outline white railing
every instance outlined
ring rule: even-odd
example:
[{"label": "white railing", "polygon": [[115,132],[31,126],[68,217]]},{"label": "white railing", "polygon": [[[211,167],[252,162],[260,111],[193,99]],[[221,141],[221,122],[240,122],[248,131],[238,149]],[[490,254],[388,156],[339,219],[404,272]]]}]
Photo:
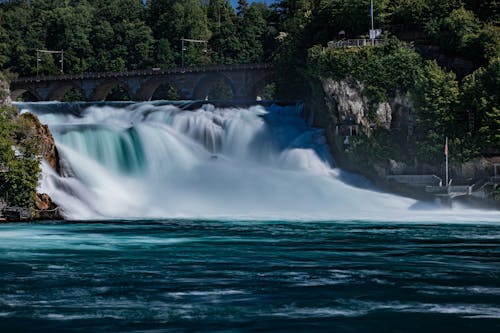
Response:
[{"label": "white railing", "polygon": [[379,46],[384,44],[386,40],[378,39],[344,39],[346,40],[332,41],[328,42],[328,48],[342,48],[357,47],[359,48],[369,46]]}]

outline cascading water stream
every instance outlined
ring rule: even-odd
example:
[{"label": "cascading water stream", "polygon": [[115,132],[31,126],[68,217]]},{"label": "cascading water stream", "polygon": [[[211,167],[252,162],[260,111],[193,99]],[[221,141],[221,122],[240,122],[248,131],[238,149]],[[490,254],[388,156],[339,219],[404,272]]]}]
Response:
[{"label": "cascading water stream", "polygon": [[309,220],[340,219],[401,220],[414,219],[417,213],[423,218],[436,218],[439,214],[448,218],[467,218],[467,213],[445,210],[414,209],[417,201],[350,185],[363,183],[359,176],[350,175],[334,168],[322,131],[308,126],[300,116],[301,105],[219,109],[209,104],[193,111],[186,111],[177,106],[164,102],[158,103],[112,103],[95,105],[59,103],[19,103],[18,107],[24,112],[31,111],[38,115],[43,123],[48,124],[56,141],[64,171],[62,177],[44,164],[40,190],[49,194],[63,209],[67,219],[199,218],[238,219],[305,219]]}]

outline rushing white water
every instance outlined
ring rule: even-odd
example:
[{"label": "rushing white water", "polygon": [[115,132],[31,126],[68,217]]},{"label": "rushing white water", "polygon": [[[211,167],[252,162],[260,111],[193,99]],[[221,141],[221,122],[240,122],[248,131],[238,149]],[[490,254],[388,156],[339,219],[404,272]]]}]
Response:
[{"label": "rushing white water", "polygon": [[428,219],[441,220],[499,220],[495,213],[461,209],[415,208],[418,204],[413,200],[358,187],[367,185],[360,177],[344,173],[334,168],[321,130],[309,127],[300,116],[301,106],[281,106],[218,109],[208,103],[196,111],[185,111],[174,105],[163,103],[139,103],[78,106],[81,110],[75,111],[75,105],[63,103],[30,103],[18,105],[22,110],[35,112],[43,123],[48,123],[56,141],[64,171],[61,177],[44,164],[40,190],[49,194],[63,209],[68,219],[169,218],[278,219],[301,219],[322,220],[327,219],[414,220]]}]

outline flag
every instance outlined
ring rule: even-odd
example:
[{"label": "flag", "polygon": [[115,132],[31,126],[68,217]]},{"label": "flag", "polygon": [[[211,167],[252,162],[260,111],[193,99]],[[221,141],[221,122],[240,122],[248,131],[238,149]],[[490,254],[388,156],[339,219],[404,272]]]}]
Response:
[{"label": "flag", "polygon": [[444,149],[444,155],[448,156],[448,138],[446,138]]}]

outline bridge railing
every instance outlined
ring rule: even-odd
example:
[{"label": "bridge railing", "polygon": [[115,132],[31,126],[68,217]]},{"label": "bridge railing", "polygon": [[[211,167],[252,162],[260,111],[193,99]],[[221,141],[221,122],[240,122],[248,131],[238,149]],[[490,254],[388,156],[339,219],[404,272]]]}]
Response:
[{"label": "bridge railing", "polygon": [[123,72],[90,72],[82,74],[68,74],[58,75],[23,77],[15,79],[11,82],[16,83],[32,82],[45,81],[57,81],[83,79],[94,79],[120,77],[141,76],[148,76],[161,75],[206,72],[228,71],[243,70],[249,70],[270,69],[273,65],[266,63],[256,63],[252,64],[217,65],[190,67],[185,67],[167,68],[163,69],[159,68],[138,70],[134,70]]}]

